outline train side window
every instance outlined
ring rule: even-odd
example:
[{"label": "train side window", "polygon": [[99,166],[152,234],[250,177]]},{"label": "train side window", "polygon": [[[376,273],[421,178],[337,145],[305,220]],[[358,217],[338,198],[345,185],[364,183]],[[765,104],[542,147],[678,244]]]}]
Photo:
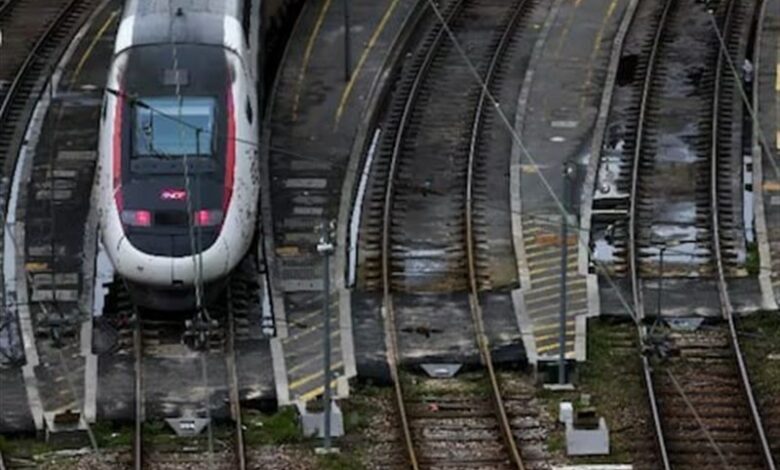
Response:
[{"label": "train side window", "polygon": [[249,96],[247,96],[245,106],[245,110],[247,119],[250,124],[254,123],[253,122],[253,110]]}]

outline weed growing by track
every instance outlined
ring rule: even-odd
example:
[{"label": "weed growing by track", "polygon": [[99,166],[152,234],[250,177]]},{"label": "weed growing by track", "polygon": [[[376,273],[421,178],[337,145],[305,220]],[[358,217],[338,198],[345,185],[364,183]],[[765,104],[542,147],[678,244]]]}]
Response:
[{"label": "weed growing by track", "polygon": [[[549,420],[550,432],[547,442],[548,451],[558,460],[576,464],[615,463],[631,463],[635,453],[634,444],[642,435],[647,424],[645,407],[647,402],[642,382],[641,366],[635,345],[636,329],[632,323],[616,323],[607,319],[589,321],[588,331],[588,361],[580,365],[575,380],[576,390],[571,392],[554,392],[545,390],[540,392],[540,397],[545,406]],[[591,405],[595,408],[597,416],[605,418],[610,431],[611,455],[603,456],[565,458],[566,446],[563,425],[557,423],[560,401],[571,401],[576,409],[581,407],[580,397],[586,394],[591,396]]]},{"label": "weed growing by track", "polygon": [[245,426],[245,432],[244,434],[245,442],[248,447],[266,445],[293,444],[302,442],[304,437],[299,427],[296,410],[292,407],[286,407],[272,415],[268,415],[253,411],[244,410],[243,422]]},{"label": "weed growing by track", "polygon": [[776,397],[780,396],[780,312],[764,312],[759,314],[752,315],[741,319],[739,325],[743,350],[745,354],[753,385],[759,396]]}]

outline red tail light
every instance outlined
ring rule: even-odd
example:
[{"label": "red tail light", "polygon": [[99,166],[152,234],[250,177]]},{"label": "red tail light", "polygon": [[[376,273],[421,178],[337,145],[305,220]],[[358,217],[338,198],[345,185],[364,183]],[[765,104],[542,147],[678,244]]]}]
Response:
[{"label": "red tail light", "polygon": [[223,216],[223,212],[220,210],[199,210],[194,213],[194,225],[202,227],[207,227],[216,226],[222,223]]},{"label": "red tail light", "polygon": [[147,210],[126,210],[122,212],[121,219],[124,224],[131,226],[148,227],[152,225],[152,219],[151,212]]}]

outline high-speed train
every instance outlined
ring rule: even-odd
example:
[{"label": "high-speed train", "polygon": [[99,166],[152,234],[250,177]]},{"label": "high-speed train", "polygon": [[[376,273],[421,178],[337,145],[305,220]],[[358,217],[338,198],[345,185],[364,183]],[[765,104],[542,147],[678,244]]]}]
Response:
[{"label": "high-speed train", "polygon": [[102,244],[118,275],[125,279],[135,303],[155,309],[182,310],[196,306],[196,290],[210,296],[247,253],[255,233],[259,179],[259,138],[260,108],[257,100],[259,60],[259,0],[127,0],[119,27],[104,98],[99,143],[99,213]]}]

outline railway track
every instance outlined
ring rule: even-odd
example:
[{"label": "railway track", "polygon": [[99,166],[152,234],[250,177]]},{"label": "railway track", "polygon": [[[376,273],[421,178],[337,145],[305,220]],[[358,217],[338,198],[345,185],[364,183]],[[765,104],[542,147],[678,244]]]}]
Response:
[{"label": "railway track", "polygon": [[[29,120],[38,97],[43,90],[52,72],[60,55],[80,26],[97,2],[89,0],[49,1],[42,2],[17,0],[6,4],[0,12],[0,25],[3,29],[5,38],[17,36],[22,41],[12,40],[7,49],[4,43],[3,65],[0,80],[6,80],[7,84],[2,86],[0,110],[0,162],[3,166],[4,175],[10,175],[24,135],[26,124]],[[33,41],[24,40],[31,37],[29,31],[35,31]]]},{"label": "railway track", "polygon": [[[475,210],[481,139],[485,132],[489,100],[486,91],[475,85],[465,95],[462,83],[474,83],[473,71],[468,67],[439,21],[434,23],[391,105],[390,124],[380,151],[385,154],[378,174],[385,184],[374,190],[371,211],[380,218],[374,225],[375,253],[382,255],[369,264],[367,285],[382,288],[388,351],[405,448],[412,468],[535,468],[535,462],[524,462],[520,424],[531,396],[510,383],[501,383],[494,369],[478,292],[488,282],[478,274],[479,217]],[[450,380],[413,378],[410,384],[399,371],[398,314],[412,307],[395,308],[392,294],[399,292],[447,292],[468,291],[468,302],[460,307],[470,313],[476,344],[485,370]],[[532,6],[530,1],[451,1],[441,14],[461,44],[470,44],[467,54],[489,90],[493,90],[502,58],[513,39],[523,17]],[[434,172],[436,181],[426,178]]]},{"label": "railway track", "polygon": [[[236,354],[236,339],[244,324],[241,313],[236,313],[245,303],[242,280],[237,280],[228,286],[223,304],[215,304],[209,310],[213,323],[187,331],[181,319],[162,319],[150,312],[134,307],[126,293],[121,293],[117,303],[133,310],[132,336],[135,376],[134,380],[135,396],[135,416],[132,458],[133,468],[140,470],[168,465],[181,465],[202,466],[208,464],[210,468],[247,469],[247,456],[245,451]],[[148,430],[144,365],[145,358],[154,357],[168,348],[180,346],[183,340],[199,344],[201,349],[198,355],[202,381],[211,383],[212,379],[207,366],[209,356],[221,354],[224,358],[227,381],[227,398],[229,402],[229,417],[232,424],[232,431],[207,438],[198,435],[186,440],[179,439],[161,443],[157,439],[145,437]],[[211,418],[210,404],[192,403],[190,407],[194,417]],[[210,396],[203,400],[213,400]]]},{"label": "railway track", "polygon": [[56,0],[31,1],[17,0],[10,0],[0,4],[0,28],[3,32],[3,53],[0,57],[0,103],[3,99],[8,88],[19,68],[30,53],[37,40],[56,17],[65,5],[62,1]]},{"label": "railway track", "polygon": [[[626,250],[634,304],[639,318],[644,318],[643,279],[654,275],[660,287],[660,278],[670,276],[663,271],[661,254],[681,237],[694,248],[685,251],[688,267],[677,256],[675,274],[715,277],[722,320],[715,325],[681,330],[639,327],[639,335],[646,347],[654,349],[658,354],[643,358],[643,370],[658,441],[658,456],[663,468],[775,468],[764,433],[737,335],[727,278],[739,273],[741,228],[733,201],[737,197],[733,174],[739,170],[741,140],[732,138],[741,126],[737,85],[723,53],[712,53],[711,68],[703,71],[687,100],[691,103],[689,110],[703,117],[692,137],[691,155],[681,155],[684,146],[661,150],[665,121],[670,119],[669,103],[681,96],[673,90],[674,74],[679,68],[682,31],[694,21],[706,21],[700,6],[676,0],[666,0],[654,17],[656,28],[649,42],[647,60],[638,67],[643,75],[635,121],[631,124],[636,133],[629,146],[632,156]],[[742,2],[725,1],[713,6],[715,19],[726,40],[727,52],[735,62],[741,53],[741,30],[746,7]],[[673,221],[669,216],[682,207],[689,209]],[[660,193],[658,182],[663,179],[665,191]],[[671,171],[684,175],[675,180]]]}]

